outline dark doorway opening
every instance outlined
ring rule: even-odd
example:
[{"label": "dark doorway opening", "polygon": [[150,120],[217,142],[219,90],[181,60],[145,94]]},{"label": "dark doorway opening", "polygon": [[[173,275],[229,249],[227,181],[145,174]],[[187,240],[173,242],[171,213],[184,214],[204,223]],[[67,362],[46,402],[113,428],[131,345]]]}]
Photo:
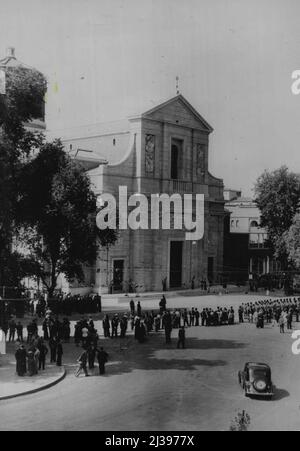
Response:
[{"label": "dark doorway opening", "polygon": [[176,145],[172,145],[171,158],[171,179],[176,180],[178,179],[178,161],[179,151],[177,146]]},{"label": "dark doorway opening", "polygon": [[113,263],[113,287],[114,291],[118,291],[121,292],[123,291],[124,275],[124,260],[114,260]]},{"label": "dark doorway opening", "polygon": [[182,274],[183,252],[183,242],[181,241],[172,241],[170,244],[170,288],[180,288],[182,285]]}]

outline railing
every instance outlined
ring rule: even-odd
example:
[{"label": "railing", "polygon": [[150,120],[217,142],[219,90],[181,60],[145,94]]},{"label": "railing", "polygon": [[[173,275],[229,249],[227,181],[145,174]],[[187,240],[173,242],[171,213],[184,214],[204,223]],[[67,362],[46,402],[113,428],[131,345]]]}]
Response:
[{"label": "railing", "polygon": [[263,249],[268,250],[269,248],[269,246],[267,244],[263,243],[251,243],[250,241],[249,246],[249,248],[252,249]]},{"label": "railing", "polygon": [[187,181],[175,180],[171,180],[170,183],[170,191],[174,192],[175,193],[192,193],[192,183]]}]

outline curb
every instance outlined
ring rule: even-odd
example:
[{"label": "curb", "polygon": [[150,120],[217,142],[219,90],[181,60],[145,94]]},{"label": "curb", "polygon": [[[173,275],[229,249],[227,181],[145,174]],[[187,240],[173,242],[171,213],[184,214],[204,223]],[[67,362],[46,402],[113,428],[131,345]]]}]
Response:
[{"label": "curb", "polygon": [[6,400],[12,399],[29,395],[37,393],[48,389],[51,388],[59,383],[64,380],[67,374],[66,370],[64,367],[61,376],[52,382],[48,384],[35,389],[24,392],[22,392],[15,394],[2,397],[0,397],[0,402]]}]

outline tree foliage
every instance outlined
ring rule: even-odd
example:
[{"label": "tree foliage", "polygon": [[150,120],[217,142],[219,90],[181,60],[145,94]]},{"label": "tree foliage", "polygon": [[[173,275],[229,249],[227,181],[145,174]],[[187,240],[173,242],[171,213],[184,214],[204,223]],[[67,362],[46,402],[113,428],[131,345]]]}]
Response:
[{"label": "tree foliage", "polygon": [[44,117],[44,99],[47,88],[47,83],[45,78],[41,73],[34,69],[30,69],[22,67],[6,68],[6,95],[2,98],[2,102],[0,124],[3,128],[4,132],[14,144],[18,145],[23,136],[29,133],[25,128],[26,124],[34,119],[38,119]]},{"label": "tree foliage", "polygon": [[[34,69],[29,69],[21,67],[6,68],[6,95],[0,95],[0,267],[11,268],[10,262],[17,256],[12,256],[8,251],[8,247],[14,232],[14,221],[16,210],[16,202],[18,197],[17,186],[18,175],[23,159],[29,155],[34,149],[38,149],[42,145],[44,138],[41,133],[35,133],[26,129],[26,124],[34,119],[42,117],[44,106],[44,98],[47,87],[47,82],[43,75]],[[2,271],[2,277],[0,276],[0,284],[11,284],[12,277],[8,276],[8,271]]]},{"label": "tree foliage", "polygon": [[[89,177],[78,163],[70,159],[63,149],[62,143],[58,140],[51,143],[46,143],[35,158],[23,168],[19,187],[20,197],[18,205],[18,222],[22,237],[22,242],[26,243],[31,256],[27,260],[28,267],[30,267],[29,260],[31,259],[31,272],[41,279],[51,295],[55,289],[58,276],[63,273],[69,281],[76,279],[84,282],[84,275],[83,266],[94,264],[97,253],[97,237],[99,233],[96,224],[96,197],[91,189]],[[102,245],[104,245],[107,239],[112,240],[111,234],[110,237],[100,236]]]},{"label": "tree foliage", "polygon": [[261,226],[267,228],[270,242],[273,248],[275,256],[286,266],[288,260],[286,247],[285,234],[291,226],[299,205],[300,197],[300,176],[289,171],[287,167],[284,166],[279,169],[272,172],[265,171],[258,179],[255,188],[256,202],[261,212]]}]

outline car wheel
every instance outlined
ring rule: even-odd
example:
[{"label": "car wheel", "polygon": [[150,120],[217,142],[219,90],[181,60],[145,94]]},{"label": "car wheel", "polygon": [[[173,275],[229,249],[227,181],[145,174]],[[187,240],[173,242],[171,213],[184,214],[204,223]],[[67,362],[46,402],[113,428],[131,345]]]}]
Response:
[{"label": "car wheel", "polygon": [[253,385],[254,385],[255,390],[260,393],[266,392],[265,391],[267,387],[267,385],[265,381],[260,379],[255,381],[254,381]]}]

